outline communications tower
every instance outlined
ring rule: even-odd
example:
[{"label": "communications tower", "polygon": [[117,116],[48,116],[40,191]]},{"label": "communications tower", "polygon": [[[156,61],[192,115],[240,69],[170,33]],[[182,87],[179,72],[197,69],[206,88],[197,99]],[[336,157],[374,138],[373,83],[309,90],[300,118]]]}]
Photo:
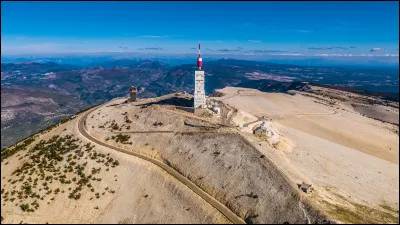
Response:
[{"label": "communications tower", "polygon": [[205,87],[205,79],[204,72],[202,69],[202,59],[200,53],[200,43],[198,46],[198,53],[197,64],[198,70],[195,71],[195,83],[194,102],[194,108],[206,108]]}]

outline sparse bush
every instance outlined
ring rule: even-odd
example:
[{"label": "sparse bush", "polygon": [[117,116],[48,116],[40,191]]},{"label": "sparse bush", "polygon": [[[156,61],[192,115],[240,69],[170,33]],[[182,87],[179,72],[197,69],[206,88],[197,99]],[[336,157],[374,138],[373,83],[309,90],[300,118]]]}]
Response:
[{"label": "sparse bush", "polygon": [[11,156],[20,151],[26,150],[26,147],[32,143],[34,140],[35,142],[35,136],[32,136],[28,138],[21,142],[21,141],[14,145],[15,146],[10,146],[9,148],[5,148],[5,149],[1,151],[1,162],[5,159],[6,159]]},{"label": "sparse bush", "polygon": [[118,130],[119,128],[118,124],[113,124],[111,128],[114,130]]},{"label": "sparse bush", "polygon": [[164,124],[161,122],[155,122],[154,121],[153,126],[160,126]]},{"label": "sparse bush", "polygon": [[115,167],[119,165],[120,164],[118,160],[117,160],[112,163],[112,167]]},{"label": "sparse bush", "polygon": [[20,207],[23,212],[24,210],[24,212],[29,210],[29,205],[27,204],[21,204]]},{"label": "sparse bush", "polygon": [[126,123],[132,123],[131,119],[130,121],[127,115],[126,114],[124,118]]},{"label": "sparse bush", "polygon": [[[71,192],[68,197],[76,200],[80,199],[82,188],[86,187],[94,193],[94,189],[89,182],[92,176],[86,176],[85,169],[88,163],[79,164],[79,161],[74,161],[74,159],[78,160],[86,155],[83,154],[87,153],[86,158],[88,157],[93,160],[96,160],[100,163],[110,163],[114,161],[108,154],[99,154],[91,149],[95,147],[89,143],[85,144],[83,149],[78,144],[83,142],[71,135],[60,136],[56,135],[47,140],[42,140],[35,145],[23,155],[31,161],[25,162],[18,168],[13,171],[12,175],[16,175],[17,179],[9,179],[8,182],[14,184],[19,181],[21,182],[25,181],[20,188],[19,192],[14,185],[14,189],[11,193],[11,196],[16,195],[14,198],[10,198],[8,192],[3,188],[1,192],[3,200],[12,202],[17,199],[22,200],[29,198],[34,198],[44,200],[45,196],[53,192],[48,186],[54,181],[58,181],[62,184],[70,184],[75,181],[78,186],[74,189],[68,188]],[[39,207],[39,203],[36,201],[30,203],[31,209],[28,204],[17,204],[16,206],[20,205],[21,210],[28,212],[32,212]],[[46,195],[41,196],[33,191],[36,189],[39,179],[43,182],[39,191],[46,190]],[[79,176],[73,176],[72,181],[67,179],[66,173],[72,173]],[[117,136],[118,141],[126,142],[125,136]],[[57,162],[64,161],[68,162],[62,166],[57,166]],[[56,188],[53,194],[58,194],[61,188]],[[103,180],[99,177],[92,179],[98,181]],[[101,167],[96,169],[96,173],[100,173]],[[2,159],[9,154],[2,153]],[[22,146],[20,143],[16,146]],[[36,176],[38,178],[31,179]],[[55,200],[54,197],[50,199]],[[101,196],[99,194],[97,198]]]},{"label": "sparse bush", "polygon": [[119,142],[123,144],[130,144],[126,141],[128,141],[130,137],[130,135],[127,135],[119,134],[114,137],[114,136],[110,137],[113,139],[115,138],[115,141],[118,143]]}]

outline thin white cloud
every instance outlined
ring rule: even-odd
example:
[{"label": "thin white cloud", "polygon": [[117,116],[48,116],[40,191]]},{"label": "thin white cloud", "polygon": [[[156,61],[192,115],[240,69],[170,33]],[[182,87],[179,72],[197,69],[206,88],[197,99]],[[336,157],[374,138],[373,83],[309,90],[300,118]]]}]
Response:
[{"label": "thin white cloud", "polygon": [[307,49],[312,50],[328,50],[339,49],[346,50],[352,48],[356,48],[354,47],[347,47],[349,48],[345,47],[338,46],[335,46],[331,47],[310,47]]},{"label": "thin white cloud", "polygon": [[147,47],[143,49],[146,50],[157,50],[155,51],[162,50],[166,50],[164,48],[158,47]]},{"label": "thin white cloud", "polygon": [[262,41],[260,40],[248,40],[248,42],[253,43],[262,43]]},{"label": "thin white cloud", "polygon": [[143,36],[138,36],[136,37],[143,38],[165,38],[169,36],[165,35],[141,35]]},{"label": "thin white cloud", "polygon": [[385,56],[395,57],[399,57],[399,54],[385,54]]},{"label": "thin white cloud", "polygon": [[50,44],[32,44],[13,46],[1,46],[2,53],[13,54],[32,53],[44,53],[57,52],[66,51],[64,46],[63,45],[48,43]]},{"label": "thin white cloud", "polygon": [[369,51],[373,52],[378,51],[382,51],[385,49],[381,48],[373,48]]},{"label": "thin white cloud", "polygon": [[215,51],[224,52],[239,52],[242,50],[238,49],[224,48],[226,49],[219,49]]},{"label": "thin white cloud", "polygon": [[324,54],[314,54],[314,56],[330,56],[330,54],[322,53]]},{"label": "thin white cloud", "polygon": [[179,37],[183,37],[186,35],[140,35],[142,36],[137,36],[135,37],[142,38],[152,38],[156,39],[161,38],[172,38]]},{"label": "thin white cloud", "polygon": [[250,26],[254,24],[251,23],[244,23],[240,24],[240,26]]},{"label": "thin white cloud", "polygon": [[16,39],[14,40],[22,40],[29,39],[27,37],[23,36],[18,36],[14,38]]},{"label": "thin white cloud", "polygon": [[312,56],[329,57],[399,57],[399,54],[384,54],[380,55],[368,54],[331,54],[324,53],[320,54],[315,54]]},{"label": "thin white cloud", "polygon": [[250,50],[250,51],[258,53],[285,53],[288,51],[280,50],[269,50],[258,49],[254,50]]},{"label": "thin white cloud", "polygon": [[273,55],[288,56],[302,56],[305,54],[295,53],[282,53],[280,54],[270,54]]},{"label": "thin white cloud", "polygon": [[297,32],[302,33],[307,33],[312,32],[310,30],[300,29],[296,30]]}]

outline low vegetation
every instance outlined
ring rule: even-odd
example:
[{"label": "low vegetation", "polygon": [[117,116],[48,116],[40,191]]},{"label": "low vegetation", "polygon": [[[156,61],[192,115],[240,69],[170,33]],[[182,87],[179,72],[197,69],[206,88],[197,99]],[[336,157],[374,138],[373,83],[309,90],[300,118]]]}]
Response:
[{"label": "low vegetation", "polygon": [[[333,217],[338,219],[344,223],[363,223],[367,224],[394,223],[399,223],[398,211],[385,204],[380,205],[384,210],[377,209],[367,206],[359,204],[348,199],[334,192],[330,192],[336,196],[338,201],[345,204],[333,204],[323,200],[324,205],[327,210]],[[347,204],[349,206],[343,206]]]},{"label": "low vegetation", "polygon": [[[88,144],[80,146],[81,141],[72,135],[60,136],[56,135],[46,141],[42,140],[29,149],[28,147],[35,139],[27,139],[22,143],[17,145],[12,149],[8,149],[1,154],[2,161],[18,152],[22,155],[18,160],[24,160],[21,166],[14,170],[11,174],[10,179],[2,182],[1,194],[4,201],[17,201],[17,205],[23,212],[33,212],[39,208],[39,201],[46,201],[48,205],[52,201],[57,201],[57,196],[65,193],[70,199],[79,200],[82,196],[85,189],[88,189],[87,193],[93,193],[95,189],[92,184],[94,182],[99,182],[103,179],[100,176],[103,166],[108,172],[110,167],[114,168],[120,164],[118,160],[114,160],[109,154],[101,154],[94,150],[94,145]],[[95,161],[100,167],[87,168],[88,164],[88,160]],[[13,189],[7,190],[5,184],[15,185]],[[108,188],[107,193],[114,193],[116,192]],[[62,185],[56,188],[54,187],[57,183]],[[125,140],[122,136],[119,139]]]},{"label": "low vegetation", "polygon": [[35,141],[35,136],[31,136],[33,137],[30,137],[21,142],[18,142],[15,146],[4,149],[1,153],[1,162],[3,162],[3,160],[8,158],[16,153],[27,149],[25,148],[29,145],[34,141]]},{"label": "low vegetation", "polygon": [[129,116],[125,115],[124,119],[126,123],[132,123],[132,121],[127,117]]},{"label": "low vegetation", "polygon": [[[132,144],[132,142],[128,142],[129,138],[130,140],[130,135],[127,135],[119,134],[115,136],[113,136],[115,135],[111,136],[111,139],[118,143],[119,142],[123,144]],[[105,139],[108,140],[108,139],[109,138]]]},{"label": "low vegetation", "polygon": [[161,122],[155,122],[154,121],[153,126],[162,126],[164,124]]}]

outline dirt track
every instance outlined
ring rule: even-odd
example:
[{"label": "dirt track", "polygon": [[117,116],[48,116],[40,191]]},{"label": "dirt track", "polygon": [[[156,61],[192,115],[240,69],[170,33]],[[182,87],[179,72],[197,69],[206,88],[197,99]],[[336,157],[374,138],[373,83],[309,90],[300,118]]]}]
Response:
[{"label": "dirt track", "polygon": [[164,170],[186,186],[206,201],[218,210],[232,222],[236,224],[245,224],[245,222],[228,208],[224,205],[219,202],[208,194],[198,187],[192,182],[172,168],[162,162],[141,154],[130,151],[114,146],[110,145],[99,140],[90,135],[86,130],[85,124],[87,116],[93,111],[102,106],[100,106],[88,111],[84,113],[80,119],[78,124],[79,132],[88,139],[93,142],[111,149],[141,158],[156,165]]}]

